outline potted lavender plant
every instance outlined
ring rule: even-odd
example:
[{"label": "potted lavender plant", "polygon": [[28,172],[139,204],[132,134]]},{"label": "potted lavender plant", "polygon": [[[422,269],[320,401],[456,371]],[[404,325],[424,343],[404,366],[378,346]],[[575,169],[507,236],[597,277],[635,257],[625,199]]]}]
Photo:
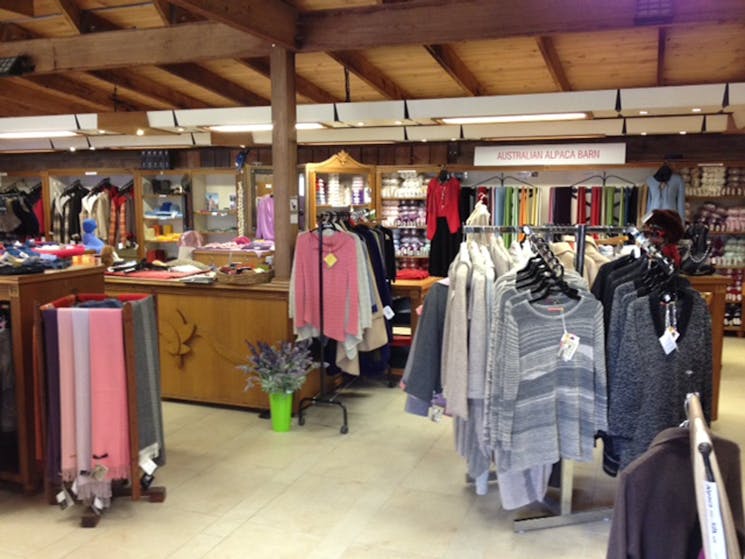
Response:
[{"label": "potted lavender plant", "polygon": [[269,394],[270,406],[270,412],[273,430],[281,432],[290,431],[293,393],[302,387],[309,372],[318,365],[312,359],[308,341],[295,343],[283,341],[272,345],[265,342],[259,342],[255,345],[247,341],[250,352],[247,364],[238,366],[239,370],[243,372],[246,382],[244,390],[249,390],[259,382],[263,391]]}]

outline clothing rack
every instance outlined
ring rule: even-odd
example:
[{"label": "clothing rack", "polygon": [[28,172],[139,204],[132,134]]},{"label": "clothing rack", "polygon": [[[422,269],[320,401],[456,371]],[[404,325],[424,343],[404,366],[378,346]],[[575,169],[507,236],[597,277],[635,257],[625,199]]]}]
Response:
[{"label": "clothing rack", "polygon": [[[136,346],[134,316],[132,307],[127,301],[136,299],[126,299],[122,308],[123,336],[127,392],[127,405],[130,459],[129,472],[130,483],[112,482],[112,499],[116,497],[129,497],[134,501],[147,497],[150,503],[164,503],[166,496],[166,488],[162,486],[152,486],[154,475],[143,470],[140,478],[141,464],[146,461],[141,455],[138,420]],[[46,365],[43,343],[38,343],[35,350],[34,383],[40,391],[37,396],[41,419],[41,440],[46,441],[49,424],[47,384],[45,375]],[[55,309],[67,305],[73,305],[79,301],[103,300],[107,297],[102,294],[78,294],[65,297],[37,308],[34,332],[38,338],[43,338],[43,324],[42,311]],[[97,526],[103,513],[87,506],[81,518],[81,527],[92,528]],[[61,489],[47,474],[45,467],[44,490],[50,504],[60,504],[55,494]],[[49,449],[44,449],[45,456]]]},{"label": "clothing rack", "polygon": [[699,396],[692,393],[687,395],[685,406],[690,434],[690,443],[698,516],[705,556],[712,558],[741,559],[737,536],[729,501],[717,460],[710,433],[705,420]]},{"label": "clothing rack", "polygon": [[600,174],[596,174],[582,179],[568,186],[575,187],[597,179],[601,179],[601,186],[606,188],[608,179],[614,179],[619,180],[631,186],[636,186],[637,183],[618,175],[613,174],[609,174],[604,171]]},{"label": "clothing rack", "polygon": [[349,430],[348,423],[348,411],[345,405],[338,400],[338,390],[331,393],[327,391],[325,352],[328,342],[328,338],[324,332],[324,297],[323,274],[323,231],[328,230],[336,231],[335,225],[344,214],[349,218],[354,211],[344,212],[326,211],[319,215],[318,237],[319,241],[318,256],[319,288],[318,292],[319,300],[319,328],[320,334],[319,338],[320,348],[320,392],[315,396],[302,398],[298,407],[298,425],[305,425],[304,411],[308,408],[315,405],[327,405],[339,407],[342,411],[343,421],[340,430],[340,434],[347,434]]}]

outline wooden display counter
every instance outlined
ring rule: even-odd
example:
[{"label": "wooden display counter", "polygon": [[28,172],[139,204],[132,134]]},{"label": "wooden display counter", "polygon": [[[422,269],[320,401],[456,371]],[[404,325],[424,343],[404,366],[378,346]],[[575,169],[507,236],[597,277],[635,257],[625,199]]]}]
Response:
[{"label": "wooden display counter", "polygon": [[686,276],[692,287],[701,293],[709,306],[712,324],[713,389],[712,398],[712,420],[717,419],[718,415],[718,404],[721,378],[724,325],[725,299],[729,278],[719,275],[711,275],[709,276]]},{"label": "wooden display counter", "polygon": [[423,302],[430,288],[438,281],[443,278],[438,277],[430,277],[418,280],[397,280],[391,283],[394,297],[406,297],[410,299],[411,303],[411,334],[413,338],[418,322],[418,315],[416,310]]},{"label": "wooden display counter", "polygon": [[253,252],[236,250],[237,251],[198,248],[194,250],[191,257],[192,259],[207,265],[220,267],[233,263],[245,264],[254,267],[266,262],[267,257],[273,256],[274,252],[272,251],[264,253],[260,256]]},{"label": "wooden display counter", "polygon": [[[9,303],[12,342],[18,429],[14,449],[0,448],[0,480],[18,484],[26,491],[31,492],[38,486],[39,478],[34,459],[36,442],[33,395],[34,339],[34,323],[38,307],[68,294],[85,293],[104,293],[103,266],[90,267],[79,267],[45,273],[13,276],[0,276],[0,301]],[[17,454],[16,464],[10,468],[4,460],[11,458],[10,454]]]},{"label": "wooden display counter", "polygon": [[[293,340],[292,324],[288,317],[288,282],[276,282],[247,286],[240,286],[220,284],[198,285],[167,281],[141,280],[118,277],[106,277],[106,292],[112,295],[137,292],[152,294],[157,299],[162,387],[162,396],[166,398],[268,410],[268,397],[257,385],[247,392],[243,390],[245,383],[243,375],[236,367],[246,363],[249,352],[246,342]],[[295,399],[295,406],[300,398],[314,395],[318,390],[318,375],[313,373]]]}]

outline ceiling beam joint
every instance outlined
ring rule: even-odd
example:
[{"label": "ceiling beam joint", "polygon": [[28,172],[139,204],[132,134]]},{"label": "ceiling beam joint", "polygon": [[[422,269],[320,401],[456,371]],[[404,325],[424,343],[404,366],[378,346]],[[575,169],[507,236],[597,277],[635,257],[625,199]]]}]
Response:
[{"label": "ceiling beam joint", "polygon": [[329,56],[371,87],[386,98],[396,100],[410,99],[412,96],[396,84],[379,69],[369,62],[363,55],[356,51],[336,51],[327,53]]},{"label": "ceiling beam joint", "polygon": [[484,90],[476,77],[467,66],[460,58],[453,47],[443,44],[438,45],[425,45],[425,48],[432,57],[449,76],[468,94],[472,96],[477,96],[484,95]]},{"label": "ceiling beam joint", "polygon": [[567,77],[553,41],[551,37],[545,36],[537,36],[536,43],[547,69],[559,91],[571,91],[572,87]]}]

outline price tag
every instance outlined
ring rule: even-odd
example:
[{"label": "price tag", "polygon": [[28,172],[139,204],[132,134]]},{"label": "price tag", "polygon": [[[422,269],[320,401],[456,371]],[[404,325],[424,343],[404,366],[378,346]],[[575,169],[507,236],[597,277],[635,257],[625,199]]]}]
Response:
[{"label": "price tag", "polygon": [[666,329],[663,335],[659,337],[659,341],[666,355],[668,355],[677,349],[676,337],[673,336],[670,329]]},{"label": "price tag", "polygon": [[56,500],[58,505],[60,506],[61,510],[65,510],[74,504],[74,500],[67,490],[63,487],[61,491],[56,495]]},{"label": "price tag", "polygon": [[680,336],[680,334],[678,330],[674,327],[669,327],[668,330],[669,330],[674,341],[677,342],[677,340]]},{"label": "price tag", "polygon": [[383,310],[383,313],[386,319],[390,320],[395,316],[395,312],[392,310],[390,306],[386,305]]},{"label": "price tag", "polygon": [[710,559],[725,559],[728,557],[726,547],[724,529],[717,486],[715,482],[704,481],[705,512],[706,522],[708,526],[707,534],[709,542]]},{"label": "price tag", "polygon": [[95,480],[100,481],[105,481],[108,470],[107,467],[101,464],[97,464],[93,469],[92,476]]},{"label": "price tag", "polygon": [[145,459],[140,459],[139,464],[140,468],[148,475],[150,476],[154,473],[158,466],[151,458],[147,458]]},{"label": "price tag", "polygon": [[441,422],[442,418],[444,414],[444,408],[438,405],[434,405],[429,408],[429,416],[430,420],[437,423]]},{"label": "price tag", "polygon": [[566,362],[572,359],[579,346],[580,338],[573,334],[566,332],[561,337],[558,355]]},{"label": "price tag", "polygon": [[324,257],[324,261],[325,261],[329,269],[331,268],[337,263],[338,259],[333,253],[330,253]]},{"label": "price tag", "polygon": [[77,495],[78,493],[78,486],[77,477],[73,482],[72,487],[71,485],[70,491],[73,493],[71,494]]}]

